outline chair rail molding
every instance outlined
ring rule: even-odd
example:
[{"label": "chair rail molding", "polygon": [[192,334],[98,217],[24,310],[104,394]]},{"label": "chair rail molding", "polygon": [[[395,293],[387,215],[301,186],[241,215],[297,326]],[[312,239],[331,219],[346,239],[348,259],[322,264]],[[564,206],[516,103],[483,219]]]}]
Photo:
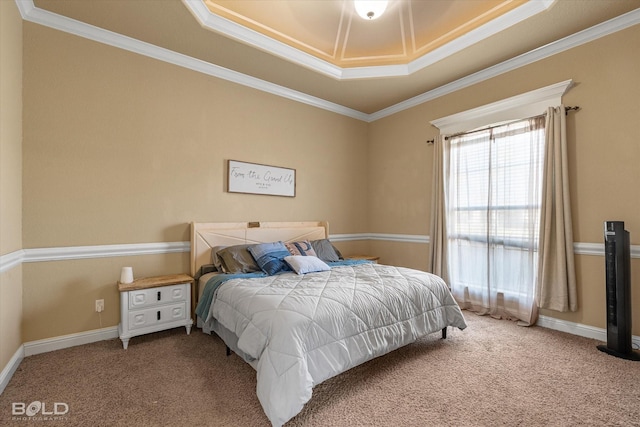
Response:
[{"label": "chair rail molding", "polygon": [[[108,245],[38,248],[24,249],[0,256],[0,273],[25,263],[82,259],[87,259],[158,254],[182,253],[190,252],[190,241],[177,242],[143,243]],[[430,239],[428,235],[395,234],[383,233],[354,233],[350,234],[333,234],[328,237],[334,242],[367,240],[390,241],[404,243],[430,244]],[[604,243],[589,243],[575,242],[574,251],[575,255],[604,256]],[[631,258],[640,258],[640,245],[631,245]]]}]

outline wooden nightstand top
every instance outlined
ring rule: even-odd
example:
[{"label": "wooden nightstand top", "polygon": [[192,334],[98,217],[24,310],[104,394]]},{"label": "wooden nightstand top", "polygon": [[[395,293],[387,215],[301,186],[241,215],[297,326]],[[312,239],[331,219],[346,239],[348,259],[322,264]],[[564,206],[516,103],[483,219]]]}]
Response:
[{"label": "wooden nightstand top", "polygon": [[121,292],[144,289],[163,286],[166,286],[183,283],[191,283],[194,281],[193,277],[186,274],[176,274],[174,275],[169,275],[150,277],[137,279],[130,283],[125,284],[118,281],[118,290]]}]

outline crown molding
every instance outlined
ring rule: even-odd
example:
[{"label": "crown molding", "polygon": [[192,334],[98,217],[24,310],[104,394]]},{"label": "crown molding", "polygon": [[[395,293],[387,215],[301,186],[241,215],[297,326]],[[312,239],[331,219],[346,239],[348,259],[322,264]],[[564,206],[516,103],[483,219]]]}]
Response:
[{"label": "crown molding", "polygon": [[473,30],[457,38],[437,49],[416,59],[408,65],[408,75],[435,63],[498,33],[539,13],[546,11],[556,0],[543,0],[541,1],[529,1],[521,6],[500,16]]},{"label": "crown molding", "polygon": [[628,28],[640,23],[640,8],[627,13],[551,43],[462,78],[378,111],[369,115],[369,121],[372,122],[408,109],[476,84],[500,75],[547,58],[554,55]]},{"label": "crown molding", "polygon": [[[630,27],[640,23],[640,8],[585,30],[457,80],[371,114],[365,113],[271,83],[166,49],[43,10],[35,7],[33,0],[15,0],[21,15],[24,20],[66,32],[71,34],[132,52],[255,89],[366,122],[372,122],[446,95],[556,54]],[[369,77],[381,77],[376,73],[375,67],[365,67]],[[378,73],[385,73],[382,68]]]},{"label": "crown molding", "polygon": [[91,25],[35,7],[33,0],[16,0],[21,15],[24,20],[45,26],[71,34],[168,63],[245,86],[298,102],[364,121],[368,121],[368,115],[364,113],[297,91],[250,76],[145,42]]},{"label": "crown molding", "polygon": [[211,12],[206,6],[202,0],[182,0],[182,2],[200,24],[204,28],[226,36],[284,59],[333,78],[342,79],[343,69],[328,62],[246,27]]},{"label": "crown molding", "polygon": [[456,53],[528,18],[548,9],[556,0],[529,1],[521,6],[494,19],[450,42],[441,47],[434,50],[407,64],[379,66],[357,67],[340,67],[256,31],[243,26],[216,14],[207,8],[202,0],[181,0],[199,23],[203,27],[264,51],[327,76],[340,80],[349,80],[407,76]]}]

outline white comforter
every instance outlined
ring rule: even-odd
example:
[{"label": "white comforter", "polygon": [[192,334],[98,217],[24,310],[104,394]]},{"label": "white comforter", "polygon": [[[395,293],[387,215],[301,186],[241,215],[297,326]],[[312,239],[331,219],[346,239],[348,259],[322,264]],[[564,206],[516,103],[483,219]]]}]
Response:
[{"label": "white comforter", "polygon": [[427,334],[452,326],[464,329],[466,325],[462,314],[443,280],[437,276],[417,270],[369,263],[350,266],[333,267],[331,271],[298,275],[292,273],[258,278],[229,280],[220,286],[209,313],[239,337],[238,348],[257,360],[257,394],[267,416],[274,426],[280,426],[299,413],[312,395],[312,388],[323,381],[373,358],[410,343]]}]

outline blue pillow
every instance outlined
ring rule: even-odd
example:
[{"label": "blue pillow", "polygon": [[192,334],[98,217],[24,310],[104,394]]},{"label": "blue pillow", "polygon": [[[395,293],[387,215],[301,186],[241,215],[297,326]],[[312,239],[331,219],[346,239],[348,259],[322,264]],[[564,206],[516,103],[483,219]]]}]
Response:
[{"label": "blue pillow", "polygon": [[258,244],[248,247],[247,249],[251,254],[262,271],[269,275],[273,275],[281,271],[290,271],[289,266],[284,262],[284,258],[291,255],[290,253],[282,241],[277,242]]}]

